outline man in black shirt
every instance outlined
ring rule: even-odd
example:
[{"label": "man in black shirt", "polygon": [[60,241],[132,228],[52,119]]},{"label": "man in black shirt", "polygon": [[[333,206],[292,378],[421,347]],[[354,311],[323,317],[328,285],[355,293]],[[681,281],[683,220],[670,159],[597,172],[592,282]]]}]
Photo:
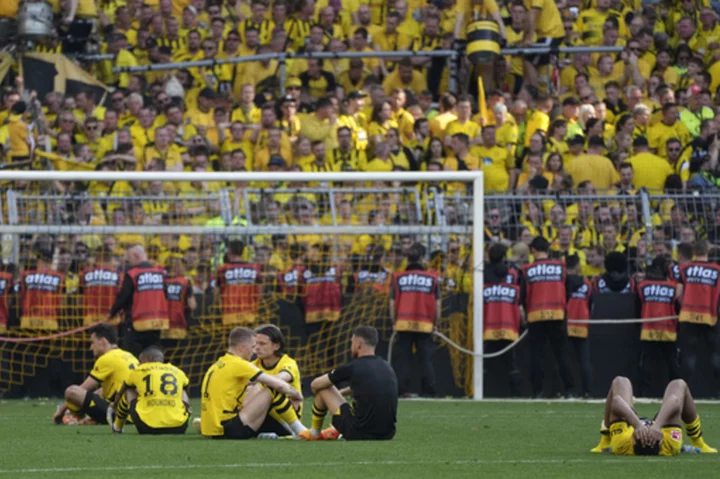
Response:
[{"label": "man in black shirt", "polygon": [[[375,354],[375,349],[378,342],[378,331],[370,326],[360,326],[353,331],[351,349],[353,360],[315,379],[311,385],[315,397],[312,409],[312,428],[301,433],[300,438],[304,440],[336,440],[342,435],[346,440],[389,440],[394,437],[398,400],[398,386],[394,371],[387,362]],[[332,427],[321,431],[325,416],[329,410],[333,412]],[[343,396],[353,396],[354,405],[347,404]],[[343,390],[337,389],[341,385],[347,385]]]}]

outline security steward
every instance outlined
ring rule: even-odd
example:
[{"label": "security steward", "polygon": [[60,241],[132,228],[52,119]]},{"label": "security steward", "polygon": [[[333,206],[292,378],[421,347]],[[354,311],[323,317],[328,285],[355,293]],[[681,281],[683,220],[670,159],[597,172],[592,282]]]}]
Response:
[{"label": "security steward", "polygon": [[147,347],[160,344],[161,331],[169,329],[169,309],[165,291],[165,270],[148,262],[146,251],[141,245],[133,245],[126,251],[129,268],[124,276],[122,285],[108,316],[108,322],[122,310],[125,310],[125,323],[121,326],[123,333],[123,349],[137,356]]}]

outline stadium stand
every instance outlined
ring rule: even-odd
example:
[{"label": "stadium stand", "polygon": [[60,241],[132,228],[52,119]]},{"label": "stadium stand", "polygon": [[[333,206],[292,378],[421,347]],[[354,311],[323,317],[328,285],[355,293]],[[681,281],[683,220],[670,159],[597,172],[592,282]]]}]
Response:
[{"label": "stadium stand", "polygon": [[[351,225],[469,225],[472,192],[464,184],[368,185],[315,184],[301,174],[326,171],[354,172],[484,170],[486,196],[485,241],[509,246],[509,260],[520,265],[531,260],[527,245],[538,235],[548,239],[554,256],[579,255],[583,277],[602,275],[606,253],[619,251],[628,257],[630,273],[640,279],[653,256],[678,257],[678,245],[706,238],[712,245],[710,260],[718,261],[720,206],[720,119],[720,28],[716,2],[677,0],[653,4],[636,0],[156,0],[78,0],[76,9],[58,2],[0,1],[0,31],[4,51],[0,56],[0,152],[3,169],[131,171],[297,171],[298,182],[285,184],[135,183],[9,183],[2,186],[3,221],[18,225]],[[246,238],[243,260],[260,268],[259,303],[249,324],[275,321],[306,298],[281,282],[294,267],[337,267],[346,322],[325,321],[319,331],[304,331],[303,307],[286,327],[302,369],[311,375],[327,369],[355,323],[375,322],[387,341],[393,328],[387,319],[387,291],[378,286],[369,296],[356,282],[359,271],[396,271],[403,268],[402,254],[414,239],[426,244],[431,267],[443,272],[446,313],[440,328],[460,344],[471,345],[467,305],[471,251],[471,235],[419,238],[377,236],[260,235]],[[11,285],[40,264],[60,274],[64,282],[59,325],[25,322],[20,290],[9,294],[7,319],[0,327],[13,337],[24,338],[81,327],[103,319],[101,308],[83,308],[83,272],[102,264],[109,271],[122,271],[125,248],[142,243],[153,262],[167,267],[173,277],[188,277],[199,301],[186,326],[167,334],[171,360],[181,362],[194,384],[225,336],[214,279],[223,262],[227,239],[216,235],[38,234],[1,237],[4,274]],[[55,360],[68,377],[89,369],[82,334],[41,343],[0,342],[6,368],[0,378],[0,389],[26,392],[28,379]],[[435,57],[302,58],[303,53],[335,52],[474,51],[473,38],[466,38],[467,26],[480,21],[496,23],[495,40],[506,47],[550,46],[551,51],[532,55],[489,55],[490,61],[474,65],[463,52],[453,61]],[[472,360],[450,350],[454,383],[468,394]],[[30,9],[52,9],[55,21],[44,34],[30,28],[23,13]],[[267,53],[292,53],[281,66],[275,58],[232,64],[222,60]],[[133,67],[217,59],[204,67],[156,70]],[[599,52],[561,53],[556,47],[596,46]],[[115,292],[104,291],[103,308]]]}]

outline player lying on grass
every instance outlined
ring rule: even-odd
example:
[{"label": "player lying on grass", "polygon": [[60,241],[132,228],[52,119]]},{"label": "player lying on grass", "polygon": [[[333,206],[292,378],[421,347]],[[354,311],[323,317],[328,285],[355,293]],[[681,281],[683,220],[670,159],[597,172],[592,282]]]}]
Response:
[{"label": "player lying on grass", "polygon": [[[281,330],[276,326],[268,324],[255,328],[255,354],[256,358],[253,362],[262,372],[287,382],[297,391],[301,391],[301,377],[296,361],[284,353],[285,342]],[[271,409],[258,433],[274,433],[280,436],[288,436],[293,434],[279,414],[285,412],[284,410],[276,411]],[[299,419],[302,414],[302,402],[296,411]],[[288,401],[284,408],[291,408],[292,404]]]},{"label": "player lying on grass", "polygon": [[248,439],[256,437],[269,412],[272,408],[292,432],[296,435],[307,429],[299,421],[296,411],[303,399],[302,394],[283,380],[264,373],[250,362],[255,346],[255,333],[247,328],[237,327],[230,331],[228,352],[217,360],[206,372],[202,384],[200,431],[205,437],[232,439]]},{"label": "player lying on grass", "polygon": [[682,446],[682,434],[681,421],[690,437],[692,445],[703,453],[717,453],[717,450],[707,445],[702,437],[701,422],[689,389],[685,381],[678,379],[671,381],[666,388],[661,407],[653,421],[641,420],[633,408],[633,392],[631,382],[626,377],[616,377],[612,383],[605,404],[605,414],[601,429],[601,442],[590,452],[603,452],[610,451],[616,455],[651,455],[672,456],[680,453]]},{"label": "player lying on grass", "polygon": [[114,432],[122,433],[129,414],[139,434],[157,435],[170,434],[184,434],[187,428],[190,408],[188,395],[186,390],[189,384],[187,376],[178,368],[170,364],[165,364],[163,352],[157,346],[150,346],[139,355],[140,365],[130,372],[115,400],[108,410],[109,415],[108,420]]},{"label": "player lying on grass", "polygon": [[69,386],[65,391],[65,403],[58,407],[53,417],[54,423],[74,425],[107,424],[106,415],[109,403],[114,400],[115,394],[119,391],[130,372],[138,363],[137,359],[130,353],[119,348],[117,344],[117,333],[114,326],[107,324],[99,324],[89,330],[91,343],[90,348],[96,360],[94,367],[82,384]]},{"label": "player lying on grass", "polygon": [[[378,331],[371,327],[361,325],[352,332],[351,344],[352,360],[328,373],[315,379],[311,385],[314,396],[312,411],[312,426],[310,430],[300,433],[300,438],[306,440],[335,440],[341,436],[348,440],[388,440],[394,438],[398,400],[398,385],[395,373],[387,362],[374,354],[378,341]],[[332,427],[322,430],[324,419],[328,411],[332,411]],[[354,397],[353,407],[344,400],[345,395]],[[337,388],[346,384],[350,387],[341,390]]]}]

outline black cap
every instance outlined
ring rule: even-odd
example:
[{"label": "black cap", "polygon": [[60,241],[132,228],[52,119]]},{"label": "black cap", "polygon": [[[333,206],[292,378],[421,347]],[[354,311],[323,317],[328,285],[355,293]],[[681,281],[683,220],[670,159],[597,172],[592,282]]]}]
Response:
[{"label": "black cap", "polygon": [[568,139],[566,143],[570,146],[575,145],[584,145],[585,143],[585,139],[582,135],[578,134],[576,134]]},{"label": "black cap", "polygon": [[211,99],[215,99],[217,96],[216,92],[212,89],[208,87],[205,87],[207,88],[203,88],[199,93],[199,96],[205,98]]},{"label": "black cap", "polygon": [[647,139],[643,136],[637,136],[633,141],[632,146],[635,147],[649,147],[649,143]]},{"label": "black cap", "polygon": [[271,155],[268,164],[268,166],[274,166],[285,167],[286,163],[284,159],[281,155]]},{"label": "black cap", "polygon": [[545,252],[549,251],[550,244],[549,244],[548,240],[541,236],[536,236],[532,241],[529,246],[530,248],[540,252]]},{"label": "black cap", "polygon": [[571,96],[562,101],[562,106],[574,105],[572,106],[580,106],[580,102],[576,97],[572,96]]},{"label": "black cap", "polygon": [[604,261],[605,269],[609,272],[626,272],[628,266],[627,257],[621,252],[614,251],[609,253],[606,257]]},{"label": "black cap", "polygon": [[605,147],[605,143],[602,137],[597,135],[593,135],[589,140],[588,145],[591,147],[595,146],[596,147]]},{"label": "black cap", "polygon": [[365,98],[368,96],[367,95],[364,91],[360,90],[356,90],[349,93],[348,97],[346,97],[350,100],[353,100],[361,98]]}]

